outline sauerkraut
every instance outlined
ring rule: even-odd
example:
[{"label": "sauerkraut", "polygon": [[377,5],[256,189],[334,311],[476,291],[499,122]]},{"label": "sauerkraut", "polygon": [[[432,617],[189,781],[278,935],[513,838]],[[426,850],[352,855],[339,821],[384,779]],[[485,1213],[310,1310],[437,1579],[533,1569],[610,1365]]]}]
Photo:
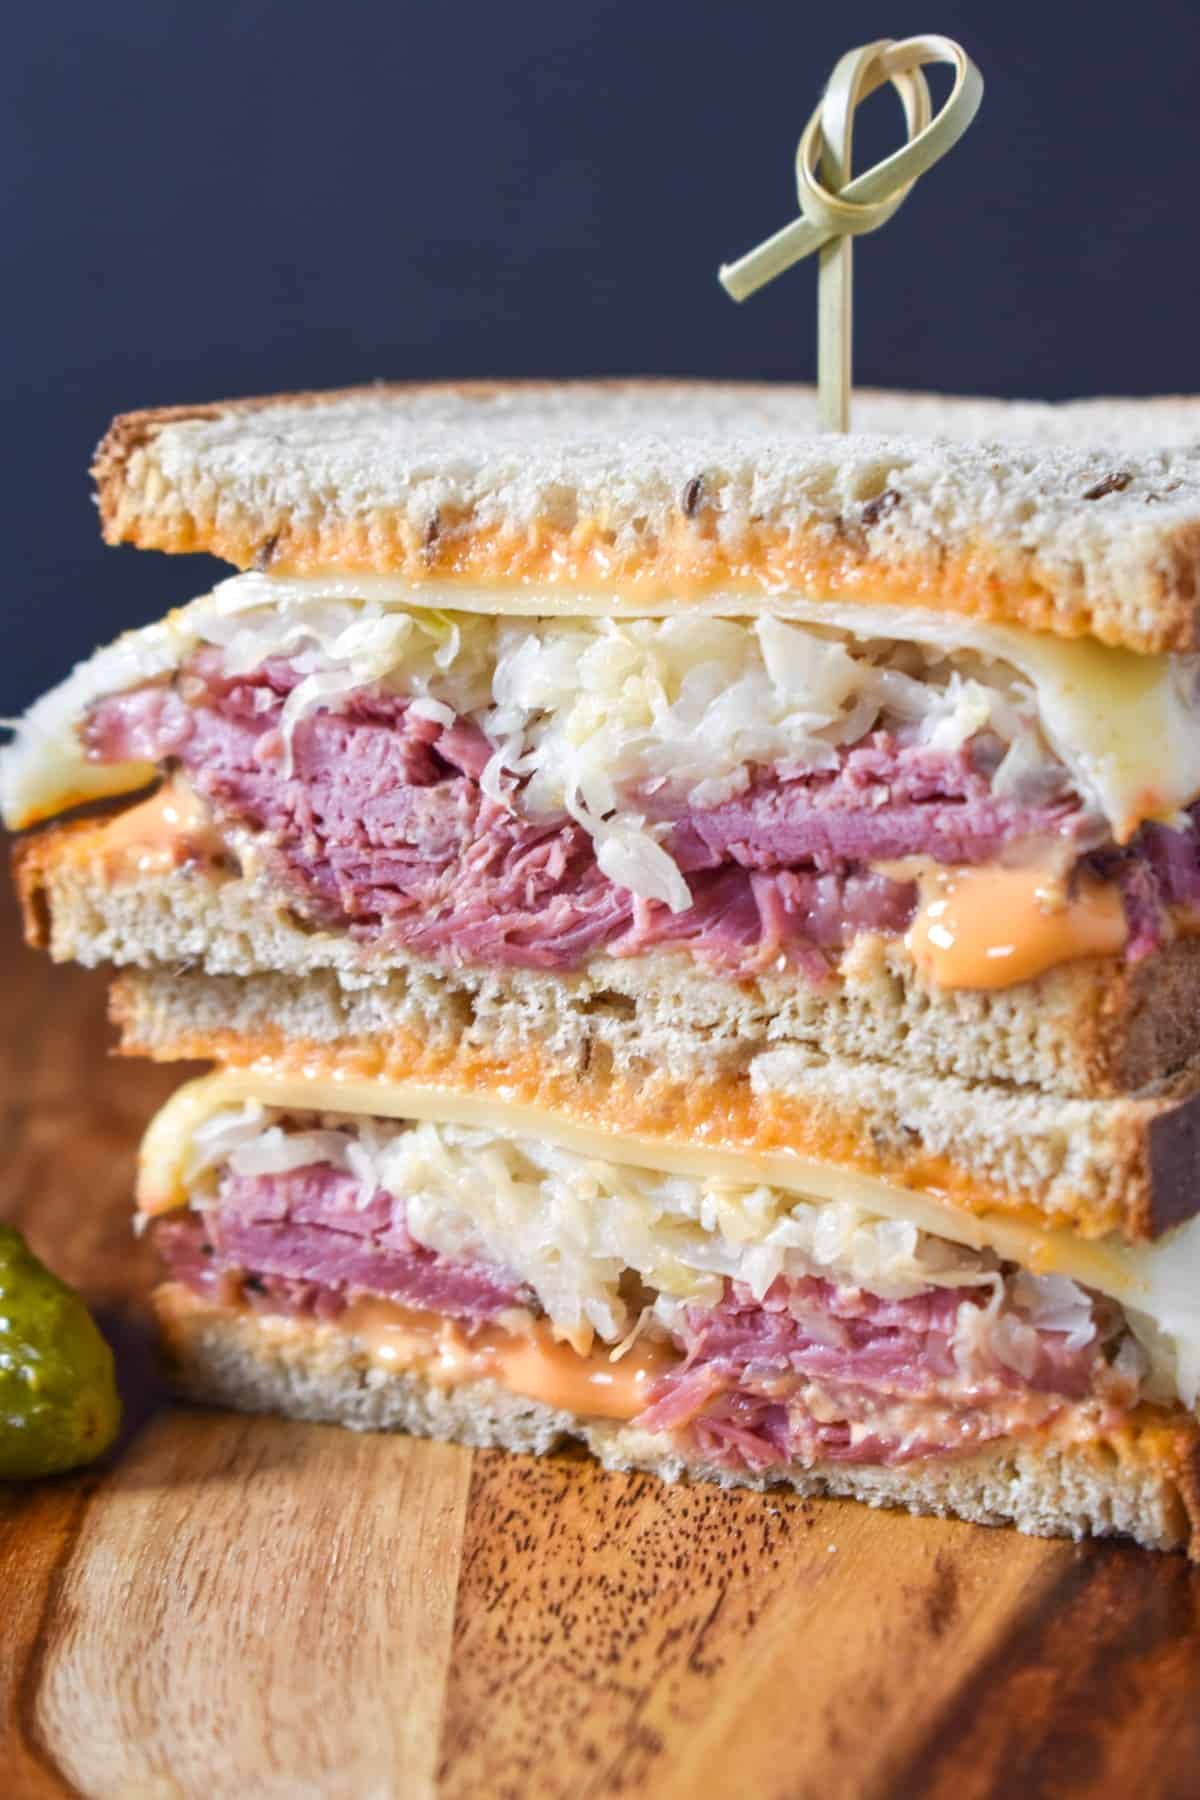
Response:
[{"label": "sauerkraut", "polygon": [[600,869],[619,886],[681,912],[692,903],[687,883],[662,842],[670,827],[647,816],[655,796],[709,807],[744,790],[756,765],[794,774],[836,766],[838,749],[882,728],[936,750],[953,751],[986,734],[1001,785],[1038,783],[1040,793],[1069,788],[1070,776],[1040,734],[1035,690],[1017,674],[971,653],[949,660],[943,651],[879,640],[856,641],[820,626],[700,617],[631,620],[506,618],[313,599],[270,614],[216,606],[203,628],[204,641],[221,645],[229,673],[250,673],[270,655],[285,655],[301,676],[282,709],[285,769],[290,769],[291,737],[299,720],[361,688],[374,686],[415,698],[423,714],[443,722],[460,715],[479,725],[494,749],[480,782],[491,799],[512,805],[519,785],[521,810],[536,817],[569,814],[594,838]]},{"label": "sauerkraut", "polygon": [[81,666],[15,724],[16,740],[0,757],[0,798],[7,823],[22,825],[95,793],[128,791],[151,773],[143,766],[90,763],[78,732],[95,700],[174,673],[200,645],[220,645],[232,668],[248,672],[272,656],[297,662],[303,678],[287,700],[285,739],[307,712],[376,682],[416,699],[432,718],[465,715],[481,725],[494,749],[484,785],[500,800],[522,785],[522,806],[569,812],[593,834],[605,870],[642,897],[686,907],[687,886],[663,847],[651,800],[664,784],[701,807],[740,792],[756,764],[797,771],[826,767],[839,749],[881,726],[939,750],[985,741],[997,791],[1037,805],[1069,789],[1122,842],[1145,816],[1173,820],[1200,792],[1199,658],[1142,655],[916,608],[834,604],[781,593],[776,618],[723,617],[708,601],[666,617],[605,619],[594,607],[551,619],[407,604],[344,577],[278,578],[244,573],[145,630],[131,632]]},{"label": "sauerkraut", "polygon": [[[534,1291],[558,1335],[585,1351],[595,1338],[621,1350],[649,1324],[669,1333],[679,1324],[680,1308],[715,1305],[732,1278],[761,1300],[779,1277],[817,1276],[897,1301],[936,1287],[981,1289],[980,1302],[959,1307],[961,1354],[979,1353],[1028,1375],[1039,1329],[1064,1333],[1068,1350],[1090,1343],[1097,1333],[1096,1307],[1111,1307],[1065,1276],[1006,1272],[994,1254],[951,1243],[908,1222],[876,1216],[847,1202],[808,1201],[766,1185],[738,1186],[601,1161],[554,1144],[458,1125],[326,1115],[300,1121],[251,1101],[213,1114],[194,1130],[186,1174],[195,1207],[217,1205],[220,1174],[263,1177],[324,1163],[357,1179],[364,1207],[379,1190],[403,1200],[406,1228],[417,1243],[448,1256],[499,1264]],[[1148,1359],[1134,1348],[1125,1360],[1141,1377]],[[639,1299],[631,1303],[626,1276],[636,1273]]]}]

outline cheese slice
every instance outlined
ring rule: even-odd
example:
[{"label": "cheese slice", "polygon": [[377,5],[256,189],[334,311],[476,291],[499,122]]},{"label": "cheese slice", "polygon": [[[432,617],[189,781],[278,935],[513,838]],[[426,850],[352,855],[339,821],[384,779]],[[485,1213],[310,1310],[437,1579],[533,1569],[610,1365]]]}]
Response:
[{"label": "cheese slice", "polygon": [[155,765],[143,762],[97,763],[88,758],[78,730],[95,701],[174,672],[199,644],[199,618],[190,608],[177,610],[155,625],[126,633],[75,668],[71,675],[36,701],[24,718],[13,723],[14,741],[0,753],[0,817],[10,829],[23,829],[88,800],[119,796],[145,786],[157,775]]},{"label": "cheese slice", "polygon": [[[1068,768],[1083,795],[1103,812],[1119,841],[1126,841],[1144,818],[1170,819],[1200,794],[1200,708],[1190,698],[1197,659],[1136,653],[1083,639],[1070,640],[918,608],[836,603],[783,590],[769,598],[770,614],[780,619],[833,627],[859,639],[908,641],[947,651],[973,651],[1018,670],[1035,688],[1045,736]],[[0,756],[0,811],[10,828],[20,828],[100,793],[118,795],[146,782],[145,764],[96,765],[88,761],[75,730],[95,700],[172,671],[205,639],[206,627],[256,609],[278,618],[281,637],[296,609],[319,600],[359,601],[387,609],[414,607],[534,618],[552,606],[555,617],[654,617],[678,611],[678,603],[625,599],[610,593],[481,586],[380,576],[281,578],[250,573],[237,576],[155,625],[127,634],[80,666],[16,723],[16,742]],[[720,588],[686,602],[690,616],[736,617],[763,611],[763,598]]]},{"label": "cheese slice", "polygon": [[587,1157],[748,1187],[762,1183],[816,1201],[846,1201],[881,1217],[907,1221],[936,1236],[979,1250],[986,1249],[1037,1274],[1059,1274],[1116,1299],[1132,1315],[1148,1320],[1171,1348],[1172,1376],[1185,1403],[1194,1406],[1200,1386],[1200,1215],[1151,1245],[1129,1246],[1116,1239],[1091,1241],[996,1214],[969,1215],[943,1201],[872,1176],[783,1151],[749,1152],[603,1131],[542,1108],[482,1094],[452,1093],[430,1085],[333,1078],[265,1076],[252,1071],[219,1071],[180,1088],[150,1123],[140,1149],[137,1191],[141,1212],[150,1216],[188,1203],[187,1169],[193,1134],[214,1113],[252,1100],[271,1108],[432,1121],[476,1127],[510,1137],[541,1138]]}]

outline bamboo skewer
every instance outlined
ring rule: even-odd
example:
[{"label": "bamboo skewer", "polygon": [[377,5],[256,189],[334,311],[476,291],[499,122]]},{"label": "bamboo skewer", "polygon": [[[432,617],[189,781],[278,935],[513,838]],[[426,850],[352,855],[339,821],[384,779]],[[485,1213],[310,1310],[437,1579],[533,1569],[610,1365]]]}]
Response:
[{"label": "bamboo skewer", "polygon": [[[848,430],[852,376],[853,238],[878,229],[893,216],[920,177],[962,137],[978,111],[984,87],[979,71],[959,44],[941,35],[924,35],[899,41],[883,39],[847,52],[839,61],[797,145],[795,164],[800,217],[718,272],[720,281],[732,298],[742,301],[802,258],[819,252],[818,379],[821,420],[825,430]],[[851,177],[853,124],[856,107],[887,81],[897,89],[904,111],[908,140],[896,151],[856,177]],[[951,64],[956,78],[947,101],[935,117],[923,67],[935,63]]]}]

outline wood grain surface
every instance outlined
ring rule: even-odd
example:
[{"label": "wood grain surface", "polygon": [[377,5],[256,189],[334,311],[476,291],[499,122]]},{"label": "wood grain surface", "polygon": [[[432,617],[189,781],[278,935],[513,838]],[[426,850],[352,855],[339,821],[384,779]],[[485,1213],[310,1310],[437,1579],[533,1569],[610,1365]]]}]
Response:
[{"label": "wood grain surface", "polygon": [[157,1381],[143,1305],[152,1259],[129,1235],[129,1188],[138,1130],[181,1074],[106,1057],[103,980],[24,952],[7,898],[0,908],[0,1077],[5,1123],[0,1212],[22,1225],[38,1252],[85,1291],[117,1348],[128,1416],[120,1447],[95,1471],[35,1486],[0,1487],[0,1797],[134,1797],[486,1797],[800,1797],[1169,1796],[1200,1796],[1200,1571],[1120,1545],[1074,1546],[857,1508],[604,1475],[579,1456],[532,1460],[172,1407]]}]

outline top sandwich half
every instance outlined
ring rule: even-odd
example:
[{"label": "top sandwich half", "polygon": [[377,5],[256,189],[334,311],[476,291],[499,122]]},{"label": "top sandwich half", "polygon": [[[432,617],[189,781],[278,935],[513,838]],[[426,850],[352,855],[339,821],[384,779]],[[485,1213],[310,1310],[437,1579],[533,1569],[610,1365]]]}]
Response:
[{"label": "top sandwich half", "polygon": [[[1200,663],[1200,400],[1103,401],[1056,407],[883,394],[858,396],[854,435],[820,435],[808,389],[633,383],[385,388],[139,413],[116,421],[94,465],[107,540],[222,556],[244,571],[161,623],[118,639],[32,708],[0,766],[5,821],[17,828],[167,780],[152,800],[41,835],[20,854],[29,933],[58,954],[220,980],[273,978],[275,1020],[318,970],[341,995],[308,1030],[336,1039],[352,993],[375,992],[374,1035],[428,976],[466,997],[524,1004],[538,1043],[552,1013],[580,1055],[610,1027],[631,1056],[705,1065],[714,1080],[766,1047],[795,1042],[957,1077],[1105,1096],[1180,1077],[1200,1047]],[[161,1021],[163,988],[129,1003]]]}]

